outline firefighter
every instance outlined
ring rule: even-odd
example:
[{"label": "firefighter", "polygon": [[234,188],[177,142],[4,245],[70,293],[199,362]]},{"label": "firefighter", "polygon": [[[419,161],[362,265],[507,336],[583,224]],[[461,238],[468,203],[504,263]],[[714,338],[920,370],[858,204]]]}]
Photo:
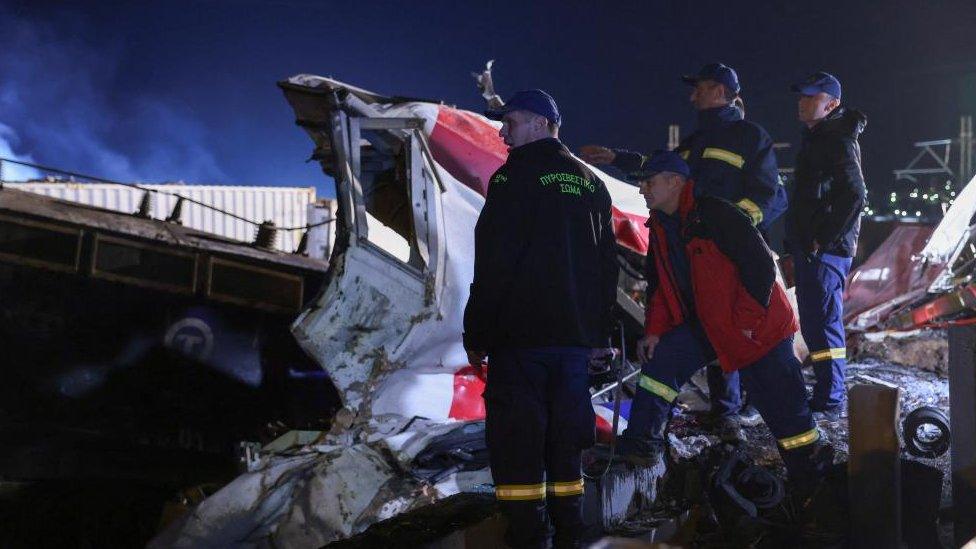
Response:
[{"label": "firefighter", "polygon": [[662,151],[651,156],[633,176],[649,208],[649,250],[646,272],[648,287],[644,336],[638,341],[637,351],[642,367],[627,429],[619,442],[643,445],[645,454],[660,462],[664,447],[664,430],[679,389],[703,363],[716,358],[725,372],[738,372],[757,409],[776,439],[791,480],[803,486],[818,481],[832,461],[833,450],[816,429],[808,403],[800,365],[793,352],[793,336],[798,324],[783,287],[776,279],[773,255],[746,213],[725,200],[706,195],[696,196],[690,168],[677,152]]},{"label": "firefighter", "polygon": [[787,249],[793,256],[797,301],[802,333],[808,348],[816,377],[811,406],[817,416],[833,422],[846,413],[846,394],[844,380],[846,365],[846,341],[843,320],[843,294],[849,269],[856,250],[861,215],[866,199],[866,189],[862,171],[858,139],[866,124],[866,118],[861,112],[841,106],[841,85],[837,78],[825,72],[818,72],[790,88],[798,95],[798,118],[805,126],[796,160],[794,190],[787,216]]},{"label": "firefighter", "polygon": [[[745,119],[739,96],[741,89],[736,70],[722,63],[712,63],[702,67],[698,74],[684,76],[682,81],[694,87],[689,98],[698,113],[698,129],[682,141],[676,150],[689,165],[697,194],[725,198],[740,207],[760,230],[764,230],[786,210],[787,195],[779,176],[771,138],[761,126]],[[737,373],[723,373],[719,365],[709,364],[707,369],[712,418],[724,440],[734,442],[744,438],[739,425],[743,421],[751,426],[760,420],[750,407],[744,407]],[[596,146],[586,146],[581,149],[582,159],[597,163],[610,163],[628,174],[637,170],[649,157],[633,152]]]},{"label": "firefighter", "polygon": [[502,108],[485,113],[489,118],[502,121],[501,136],[510,148],[508,159],[490,179],[486,200],[476,226],[474,277],[464,315],[464,346],[472,365],[480,365],[487,355],[489,375],[485,393],[487,443],[497,499],[508,518],[507,542],[514,547],[547,547],[549,514],[554,530],[555,547],[578,547],[582,531],[582,450],[593,445],[595,418],[588,386],[588,365],[591,349],[607,347],[618,272],[611,220],[611,200],[605,185],[558,140],[560,116],[554,99],[540,89],[516,93]]}]

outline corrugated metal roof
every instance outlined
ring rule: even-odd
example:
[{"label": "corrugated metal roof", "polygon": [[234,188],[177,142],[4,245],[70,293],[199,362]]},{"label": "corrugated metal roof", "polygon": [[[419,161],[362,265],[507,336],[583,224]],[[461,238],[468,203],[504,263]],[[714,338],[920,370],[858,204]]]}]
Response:
[{"label": "corrugated metal roof", "polygon": [[[316,201],[315,187],[277,187],[165,184],[139,184],[143,188],[161,191],[153,194],[152,218],[166,219],[178,199],[165,193],[178,194],[235,214],[258,223],[271,219],[278,227],[301,227],[307,224],[308,205]],[[32,182],[12,183],[6,182],[6,187],[130,214],[138,209],[144,190],[114,184],[66,182]],[[254,240],[256,226],[199,205],[184,202],[182,210],[183,226],[246,242]],[[303,230],[278,231],[276,249],[291,253],[299,244]]]},{"label": "corrugated metal roof", "polygon": [[0,192],[0,213],[24,214],[36,219],[46,219],[76,226],[102,230],[108,233],[137,237],[158,243],[179,246],[189,250],[199,250],[223,254],[302,269],[324,272],[328,265],[323,261],[289,253],[267,251],[190,228],[162,221],[145,219],[130,215],[124,215],[98,207],[22,191],[6,184]]}]

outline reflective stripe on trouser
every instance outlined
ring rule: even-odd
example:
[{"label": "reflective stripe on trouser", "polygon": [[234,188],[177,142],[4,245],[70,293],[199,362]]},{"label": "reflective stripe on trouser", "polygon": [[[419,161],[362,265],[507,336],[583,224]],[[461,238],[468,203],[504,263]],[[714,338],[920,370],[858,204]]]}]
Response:
[{"label": "reflective stripe on trouser", "polygon": [[549,495],[553,497],[562,497],[583,495],[584,491],[584,482],[582,478],[576,480],[563,482],[548,482],[546,485],[546,489]]},{"label": "reflective stripe on trouser", "polygon": [[[800,364],[792,351],[793,336],[784,339],[762,358],[738,371],[741,382],[775,438],[780,441],[779,449],[791,475],[804,475],[807,471],[807,459],[816,440],[810,433],[815,427],[808,404]],[[712,349],[706,340],[701,340],[700,329],[686,323],[663,335],[655,348],[652,360],[642,366],[642,373],[672,388],[680,387],[705,363],[713,360]],[[637,391],[625,435],[637,438],[661,438],[672,404],[646,391]]]},{"label": "reflective stripe on trouser", "polygon": [[845,400],[844,376],[846,369],[846,336],[843,323],[843,292],[852,259],[828,254],[818,256],[794,257],[797,304],[802,333],[810,354],[816,378],[811,405],[814,409],[822,410],[842,405]]},{"label": "reflective stripe on trouser", "polygon": [[776,442],[785,450],[794,450],[816,442],[820,438],[819,431],[815,428],[814,428],[797,435],[780,439]]},{"label": "reflective stripe on trouser", "polygon": [[582,450],[593,444],[595,419],[589,393],[587,368],[589,348],[541,348],[540,349],[494,350],[489,353],[489,381],[485,394],[487,414],[486,429],[490,464],[499,503],[508,520],[506,542],[513,547],[545,547],[548,540],[548,516],[553,521],[556,545],[570,545],[582,536],[581,502],[582,498],[581,459]]},{"label": "reflective stripe on trouser", "polygon": [[632,405],[625,436],[650,440],[663,438],[663,431],[669,416],[678,389],[699,369],[714,358],[714,354],[700,327],[693,323],[686,323],[667,332],[661,336],[650,361],[642,365],[638,386]]},{"label": "reflective stripe on trouser", "polygon": [[545,498],[546,494],[546,485],[543,483],[535,484],[520,484],[496,485],[495,490],[497,500],[521,501],[522,500],[540,500]]},{"label": "reflective stripe on trouser", "polygon": [[658,396],[666,401],[666,402],[671,403],[677,398],[678,392],[674,389],[661,382],[655,380],[647,375],[642,373],[639,378],[638,383],[638,387]]},{"label": "reflective stripe on trouser", "polygon": [[821,362],[839,359],[846,359],[846,348],[832,348],[830,349],[826,349],[810,352],[810,358],[811,362]]},{"label": "reflective stripe on trouser", "polygon": [[811,468],[810,457],[815,444],[819,439],[808,403],[800,363],[793,352],[793,336],[784,339],[762,358],[740,370],[740,377],[744,387],[749,393],[751,402],[760,413],[767,426],[777,440],[780,453],[791,477],[804,477]]}]

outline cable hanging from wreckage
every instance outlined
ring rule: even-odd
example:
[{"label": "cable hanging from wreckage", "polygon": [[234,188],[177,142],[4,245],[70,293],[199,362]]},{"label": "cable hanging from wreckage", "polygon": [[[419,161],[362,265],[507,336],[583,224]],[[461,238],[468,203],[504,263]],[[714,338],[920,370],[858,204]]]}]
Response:
[{"label": "cable hanging from wreckage", "polygon": [[[123,182],[89,175],[4,157],[0,157],[0,189],[3,189],[3,163],[7,162],[13,164],[32,168],[42,171],[95,182],[118,185],[137,189],[145,192],[140,204],[139,209],[135,214],[141,217],[149,217],[150,201],[151,193],[166,195],[175,197],[177,201],[171,214],[166,218],[167,222],[179,222],[183,201],[191,203],[255,226],[257,230],[255,245],[261,247],[271,247],[275,238],[277,231],[307,230],[334,222],[335,218],[331,217],[322,221],[293,227],[276,227],[272,221],[258,222],[204,202],[177,193],[144,187],[140,184]],[[308,234],[303,234],[302,240],[296,253],[301,253]]]}]

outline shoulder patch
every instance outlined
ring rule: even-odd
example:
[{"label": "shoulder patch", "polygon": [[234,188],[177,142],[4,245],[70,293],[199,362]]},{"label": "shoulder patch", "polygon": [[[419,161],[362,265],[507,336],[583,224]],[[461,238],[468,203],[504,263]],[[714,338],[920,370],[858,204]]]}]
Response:
[{"label": "shoulder patch", "polygon": [[496,173],[490,180],[490,184],[500,183],[504,183],[508,181],[508,179],[506,175],[502,173]]}]

